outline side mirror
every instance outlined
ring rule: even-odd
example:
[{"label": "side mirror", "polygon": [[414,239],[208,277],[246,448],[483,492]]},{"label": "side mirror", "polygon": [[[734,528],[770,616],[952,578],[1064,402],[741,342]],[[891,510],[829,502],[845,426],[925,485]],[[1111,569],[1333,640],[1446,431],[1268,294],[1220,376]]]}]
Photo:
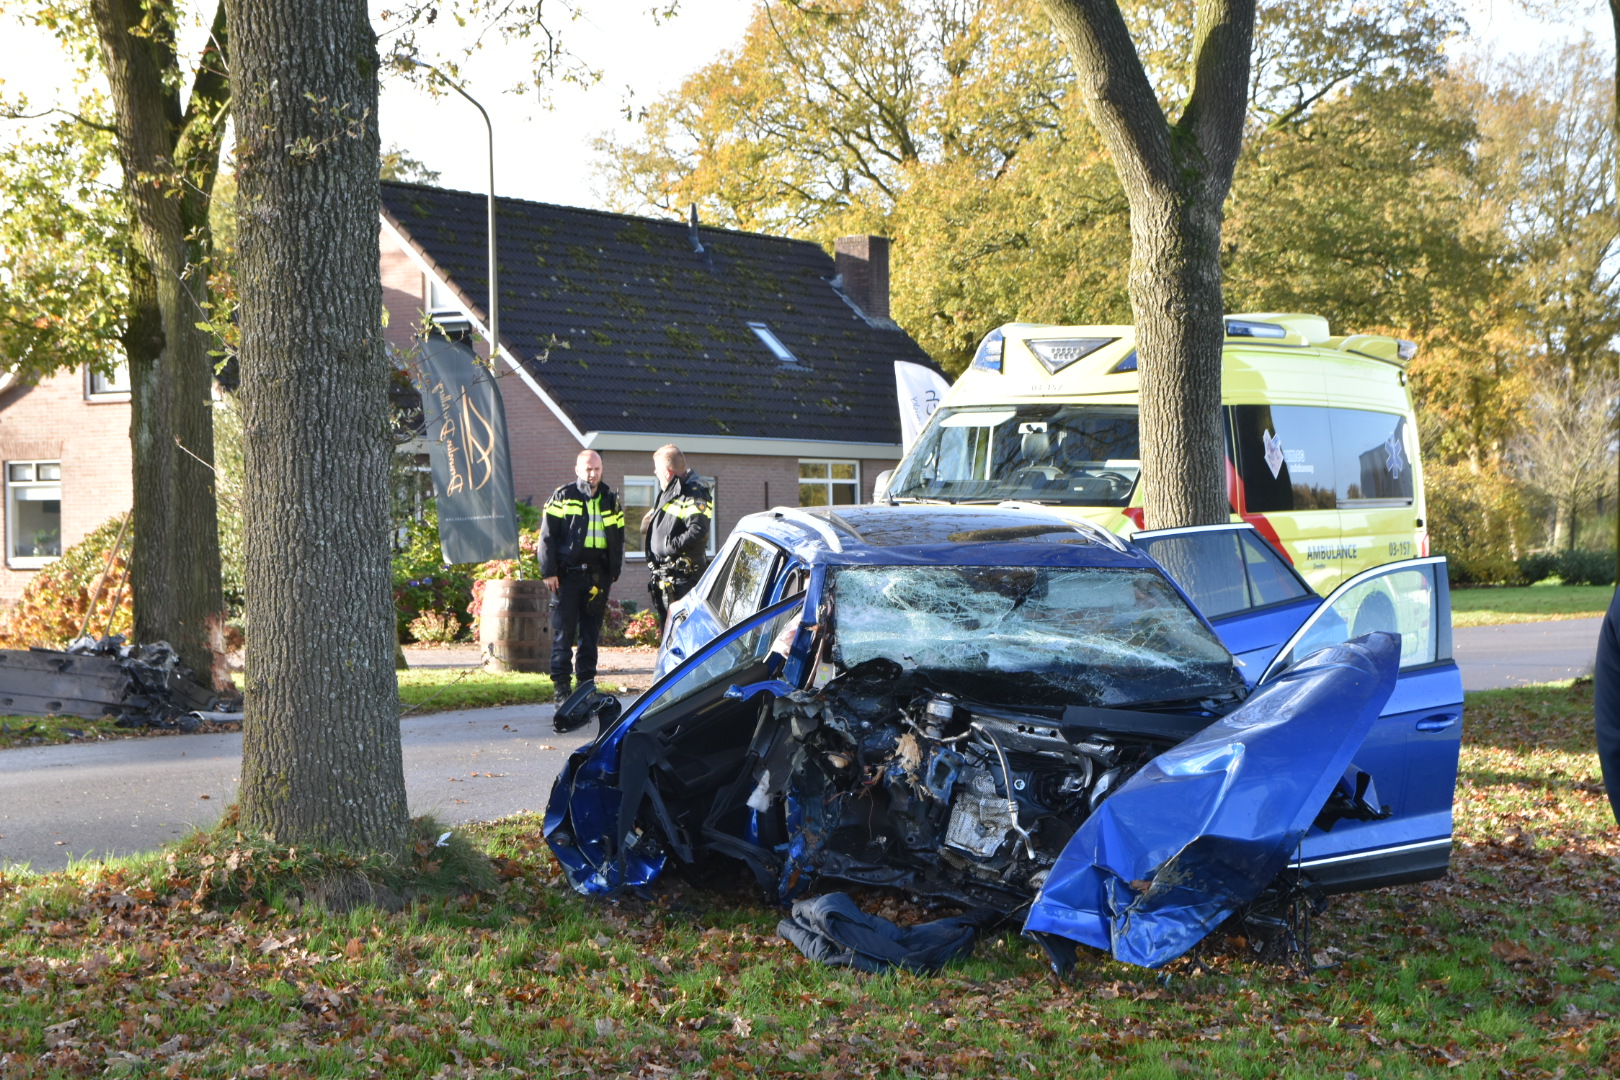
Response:
[{"label": "side mirror", "polygon": [[872,499],[873,503],[885,501],[888,496],[888,488],[894,472],[891,468],[879,473],[874,482]]}]

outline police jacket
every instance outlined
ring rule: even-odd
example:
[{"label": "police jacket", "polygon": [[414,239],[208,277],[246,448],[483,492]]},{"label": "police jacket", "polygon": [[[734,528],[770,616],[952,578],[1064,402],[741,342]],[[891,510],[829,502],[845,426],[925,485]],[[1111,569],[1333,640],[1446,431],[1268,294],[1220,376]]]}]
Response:
[{"label": "police jacket", "polygon": [[699,569],[703,565],[712,512],[710,492],[697,481],[696,474],[689,470],[684,476],[673,477],[656,499],[650,521],[645,531],[644,552],[653,567],[666,564],[685,556]]},{"label": "police jacket", "polygon": [[554,577],[583,568],[602,570],[616,581],[622,568],[624,545],[624,514],[617,495],[604,484],[598,484],[595,496],[589,495],[577,481],[559,487],[548,500],[543,511],[540,550],[541,577]]}]

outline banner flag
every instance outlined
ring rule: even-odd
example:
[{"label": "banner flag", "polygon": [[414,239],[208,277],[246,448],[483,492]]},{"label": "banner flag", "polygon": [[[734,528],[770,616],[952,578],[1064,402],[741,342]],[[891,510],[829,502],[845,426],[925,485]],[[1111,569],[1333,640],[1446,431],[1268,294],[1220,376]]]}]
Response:
[{"label": "banner flag", "polygon": [[919,434],[941,402],[950,386],[937,372],[922,365],[904,361],[894,361],[903,447],[903,452],[908,452]]},{"label": "banner flag", "polygon": [[424,406],[424,437],[428,446],[437,503],[441,547],[445,563],[472,563],[519,557],[518,527],[504,408],[496,381],[465,342],[430,337],[418,344],[420,360],[412,374]]}]

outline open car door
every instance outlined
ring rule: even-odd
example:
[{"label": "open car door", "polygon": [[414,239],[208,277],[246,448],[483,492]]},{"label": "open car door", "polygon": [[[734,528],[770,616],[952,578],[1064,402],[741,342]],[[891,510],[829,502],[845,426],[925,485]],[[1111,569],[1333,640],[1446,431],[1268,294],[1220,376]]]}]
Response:
[{"label": "open car door", "polygon": [[1396,687],[1353,762],[1370,777],[1371,789],[1364,796],[1388,816],[1367,820],[1343,820],[1310,830],[1293,865],[1324,893],[1438,878],[1447,871],[1452,842],[1452,809],[1459,762],[1463,695],[1460,674],[1452,654],[1452,627],[1448,579],[1444,557],[1434,557],[1393,563],[1367,570],[1342,583],[1279,651],[1258,683],[1263,688],[1313,652],[1374,631],[1389,631],[1401,637],[1401,655]]},{"label": "open car door", "polygon": [[750,781],[744,765],[756,729],[760,704],[751,693],[734,693],[737,687],[785,692],[794,686],[778,680],[803,678],[804,651],[788,649],[801,635],[795,625],[804,612],[803,592],[750,615],[708,642],[636,700],[614,725],[571,756],[552,787],[543,833],[574,889],[589,894],[648,884],[660,874],[671,852],[690,862],[699,838],[714,840],[714,814],[735,810],[734,788]]}]

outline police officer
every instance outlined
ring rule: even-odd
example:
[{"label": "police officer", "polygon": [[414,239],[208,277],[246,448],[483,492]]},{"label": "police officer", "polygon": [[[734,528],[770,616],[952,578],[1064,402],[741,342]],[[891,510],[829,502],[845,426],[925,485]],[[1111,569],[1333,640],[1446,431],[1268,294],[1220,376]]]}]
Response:
[{"label": "police officer", "polygon": [[651,577],[648,587],[661,630],[665,628],[669,608],[692,588],[707,566],[706,549],[712,513],[712,500],[709,492],[688,468],[682,451],[672,443],[654,451],[654,470],[661,489],[643,529],[645,554]]},{"label": "police officer", "polygon": [[[624,545],[624,515],[616,494],[601,482],[603,467],[599,454],[584,449],[576,460],[576,481],[557,488],[544,507],[540,557],[542,578],[552,594],[551,621],[553,636],[551,667],[556,702],[568,698],[576,674],[581,684],[595,677],[598,654],[598,643],[608,601],[609,588],[621,573]],[[573,650],[577,631],[577,655]]]}]

